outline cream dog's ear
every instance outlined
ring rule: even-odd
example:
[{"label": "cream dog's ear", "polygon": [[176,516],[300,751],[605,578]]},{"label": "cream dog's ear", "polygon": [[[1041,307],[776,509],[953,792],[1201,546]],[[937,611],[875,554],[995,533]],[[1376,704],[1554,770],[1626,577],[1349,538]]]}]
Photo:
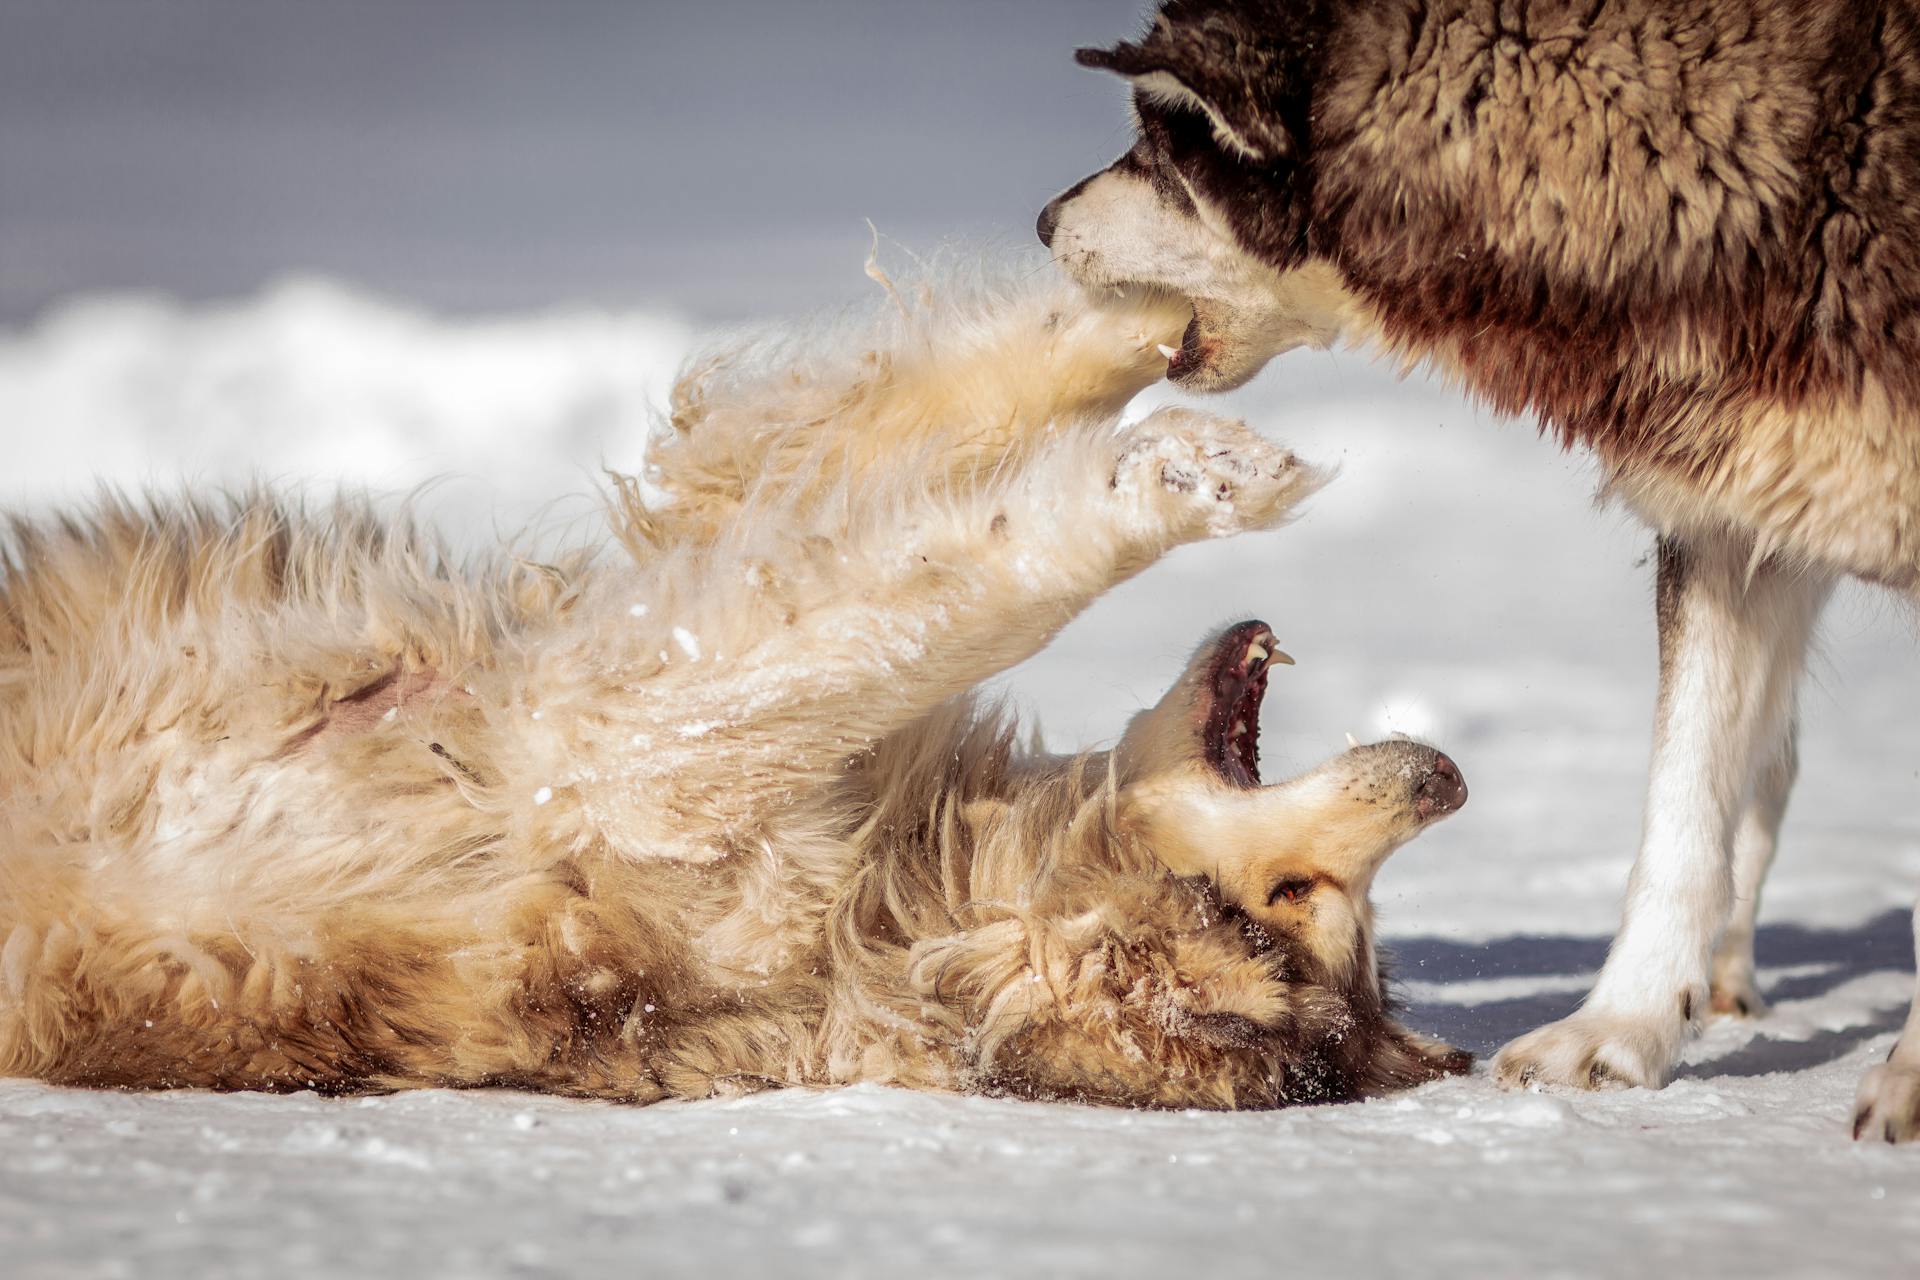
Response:
[{"label": "cream dog's ear", "polygon": [[1158,775],[1123,786],[1116,801],[1116,820],[1122,834],[1153,854],[1162,865],[1178,876],[1204,876],[1219,884],[1219,865],[1208,837],[1212,823],[1195,821],[1195,803],[1203,803],[1203,786],[1184,772]]}]

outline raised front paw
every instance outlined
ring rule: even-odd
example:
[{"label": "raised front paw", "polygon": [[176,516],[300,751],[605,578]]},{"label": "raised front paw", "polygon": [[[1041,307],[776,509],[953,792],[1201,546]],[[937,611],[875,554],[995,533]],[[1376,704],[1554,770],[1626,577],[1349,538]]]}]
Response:
[{"label": "raised front paw", "polygon": [[1142,504],[1185,536],[1219,537],[1274,524],[1325,482],[1326,475],[1287,449],[1263,438],[1240,421],[1178,407],[1159,410],[1141,422],[1130,434],[1115,465],[1110,488],[1122,496]]},{"label": "raised front paw", "polygon": [[1632,1087],[1663,1088],[1685,1032],[1686,1022],[1605,1013],[1598,1010],[1584,1010],[1518,1038],[1499,1051],[1493,1065],[1494,1078],[1505,1087],[1518,1088],[1540,1085],[1592,1089]]},{"label": "raised front paw", "polygon": [[1920,1137],[1920,1067],[1892,1062],[1871,1068],[1863,1078],[1857,1094],[1852,1130],[1854,1139],[1892,1143],[1912,1141]]}]

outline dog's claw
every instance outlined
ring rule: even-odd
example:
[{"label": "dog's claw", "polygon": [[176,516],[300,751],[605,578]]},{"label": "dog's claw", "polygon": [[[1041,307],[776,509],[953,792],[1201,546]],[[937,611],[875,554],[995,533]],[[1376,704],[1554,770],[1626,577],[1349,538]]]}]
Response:
[{"label": "dog's claw", "polygon": [[1766,1004],[1757,994],[1741,991],[1730,992],[1716,987],[1712,993],[1710,1007],[1715,1014],[1744,1019],[1764,1017],[1768,1011]]},{"label": "dog's claw", "polygon": [[1891,1061],[1875,1066],[1863,1077],[1856,1100],[1853,1134],[1855,1141],[1870,1133],[1886,1143],[1899,1143],[1920,1139],[1920,1066]]},{"label": "dog's claw", "polygon": [[1714,956],[1709,987],[1709,1008],[1714,1014],[1744,1018],[1764,1017],[1768,1010],[1758,988],[1750,942],[1743,946],[1723,942],[1723,950]]}]

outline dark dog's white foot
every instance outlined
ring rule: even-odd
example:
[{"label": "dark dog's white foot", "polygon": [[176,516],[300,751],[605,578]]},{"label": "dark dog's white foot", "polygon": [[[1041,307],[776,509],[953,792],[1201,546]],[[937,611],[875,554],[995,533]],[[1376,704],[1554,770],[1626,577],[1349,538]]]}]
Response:
[{"label": "dark dog's white foot", "polygon": [[1894,1143],[1912,1141],[1920,1137],[1920,1067],[1891,1061],[1874,1067],[1865,1074],[1858,1091],[1852,1129],[1855,1140]]},{"label": "dark dog's white foot", "polygon": [[1660,1020],[1588,1009],[1519,1037],[1499,1051],[1492,1068],[1496,1080],[1505,1087],[1556,1086],[1587,1089],[1664,1086],[1688,1024],[1678,1019]]},{"label": "dark dog's white foot", "polygon": [[1711,1013],[1739,1018],[1758,1018],[1767,1015],[1768,1008],[1758,990],[1751,931],[1730,929],[1712,956],[1709,1004]]}]

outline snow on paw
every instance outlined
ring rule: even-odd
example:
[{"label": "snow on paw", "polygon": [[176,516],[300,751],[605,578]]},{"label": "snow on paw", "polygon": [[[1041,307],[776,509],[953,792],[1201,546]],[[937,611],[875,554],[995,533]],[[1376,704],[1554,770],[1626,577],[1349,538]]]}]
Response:
[{"label": "snow on paw", "polygon": [[1138,424],[1117,460],[1110,487],[1123,496],[1151,506],[1195,536],[1220,537],[1273,524],[1324,482],[1324,475],[1289,450],[1265,439],[1240,421],[1178,407],[1159,410]]},{"label": "snow on paw", "polygon": [[1871,1068],[1863,1078],[1857,1094],[1852,1130],[1854,1140],[1893,1143],[1912,1141],[1920,1137],[1920,1067],[1890,1061]]},{"label": "snow on paw", "polygon": [[1505,1087],[1559,1086],[1588,1090],[1635,1087],[1663,1088],[1686,1024],[1676,1019],[1669,1022],[1585,1010],[1516,1039],[1498,1051],[1492,1068],[1496,1080]]}]

